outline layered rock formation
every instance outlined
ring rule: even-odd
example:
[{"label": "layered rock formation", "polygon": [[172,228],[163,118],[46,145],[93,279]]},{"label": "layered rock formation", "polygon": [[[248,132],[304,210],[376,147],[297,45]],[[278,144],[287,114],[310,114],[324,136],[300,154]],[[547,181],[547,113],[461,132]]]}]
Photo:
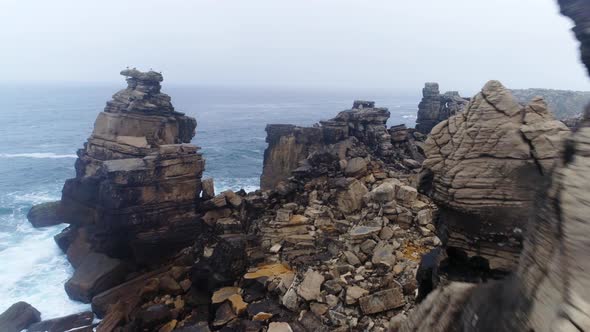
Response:
[{"label": "layered rock formation", "polygon": [[[590,310],[590,299],[588,271],[590,267],[586,254],[589,249],[587,236],[590,232],[587,221],[590,208],[588,202],[590,163],[588,156],[590,152],[590,128],[587,121],[564,145],[565,153],[560,156],[557,170],[553,172],[550,184],[544,189],[531,223],[523,251],[515,275],[503,281],[480,286],[454,283],[431,294],[426,301],[401,324],[401,331],[584,331],[590,329],[588,314]],[[589,120],[590,113],[584,117]]]},{"label": "layered rock formation", "polygon": [[458,112],[467,104],[468,100],[461,97],[457,91],[450,91],[440,95],[438,83],[425,83],[425,86],[422,91],[423,97],[419,104],[416,123],[416,130],[423,134],[429,134],[432,128],[437,124]]},{"label": "layered rock formation", "polygon": [[125,70],[121,74],[127,77],[128,88],[117,92],[98,116],[92,133],[83,149],[79,150],[76,162],[76,178],[67,180],[64,186],[61,203],[61,213],[65,221],[73,225],[72,233],[86,227],[89,234],[88,240],[93,250],[105,253],[113,257],[130,258],[137,262],[149,261],[189,244],[192,240],[186,231],[194,231],[198,228],[196,208],[201,190],[201,176],[204,169],[204,161],[195,145],[188,144],[193,136],[196,125],[196,120],[174,110],[169,96],[160,92],[162,76],[154,72],[143,73],[135,70]]},{"label": "layered rock formation", "polygon": [[[326,121],[320,121],[320,124],[313,127],[299,127],[291,125],[271,124],[266,127],[268,148],[265,150],[263,172],[261,178],[261,186],[263,190],[273,189],[288,179],[292,171],[304,172],[310,169],[310,165],[305,161],[308,156],[314,154],[321,154],[322,150],[329,146],[338,145],[342,148],[357,141],[369,148],[370,153],[389,161],[395,160],[408,159],[407,168],[418,168],[420,163],[413,163],[412,160],[422,161],[423,157],[420,152],[420,148],[416,148],[415,139],[413,131],[399,125],[388,130],[386,123],[390,115],[388,109],[375,107],[374,102],[366,101],[354,101],[352,109],[341,112],[334,118]],[[335,156],[344,163],[342,152]],[[347,166],[342,164],[343,169]]]},{"label": "layered rock formation", "polygon": [[465,250],[471,255],[483,256],[489,260],[492,269],[511,270],[517,262],[520,245],[520,237],[532,208],[538,186],[550,171],[555,160],[560,154],[563,138],[569,134],[567,127],[561,122],[553,119],[542,99],[535,99],[523,107],[512,97],[509,91],[496,81],[491,81],[469,102],[464,111],[438,124],[432,131],[424,146],[427,158],[423,165],[421,188],[443,207],[442,216],[448,228],[448,245]]},{"label": "layered rock formation", "polygon": [[33,224],[38,224],[37,219],[66,222],[72,224],[55,238],[76,270],[73,277],[66,283],[66,290],[72,299],[88,302],[96,295],[124,281],[127,274],[138,267],[157,264],[193,243],[203,226],[197,211],[201,190],[201,177],[205,164],[196,146],[189,144],[196,128],[196,120],[174,110],[168,95],[160,93],[162,76],[155,72],[142,72],[135,70],[125,70],[120,73],[127,78],[128,87],[116,93],[96,119],[94,129],[83,149],[79,150],[76,162],[76,177],[65,182],[61,202],[35,207],[28,213]]},{"label": "layered rock formation", "polygon": [[[529,232],[517,271],[514,276],[506,280],[479,287],[472,285],[455,283],[436,291],[404,321],[396,320],[390,327],[395,331],[585,331],[590,329],[588,314],[590,310],[590,298],[588,270],[590,270],[586,253],[589,249],[587,237],[590,232],[587,221],[590,208],[588,201],[590,164],[588,157],[590,153],[590,113],[587,109],[578,131],[564,143],[564,154],[560,156],[558,166],[538,202],[538,207],[529,225]],[[590,2],[583,0],[559,0],[562,12],[574,19],[576,36],[581,41],[582,59],[590,73],[590,41],[588,30],[590,23]]]},{"label": "layered rock formation", "polygon": [[[381,128],[361,127],[385,112],[363,102],[370,107],[362,113],[360,104],[348,113],[339,115],[357,123],[359,127],[344,127],[341,120],[326,124],[321,130],[324,146],[317,145],[299,160],[296,168],[273,190],[248,193],[227,191],[214,195],[212,180],[207,181],[206,189],[197,210],[205,227],[190,247],[180,251],[163,265],[137,273],[120,284],[92,296],[92,309],[102,320],[96,331],[112,331],[117,328],[157,331],[186,330],[256,331],[282,329],[300,331],[313,329],[321,331],[362,331],[377,328],[384,329],[393,313],[406,312],[414,306],[417,285],[414,277],[421,255],[439,246],[441,242],[435,233],[434,218],[437,210],[432,202],[413,187],[417,170],[406,154],[418,152],[412,130],[399,126],[386,130],[385,119],[380,118]],[[117,263],[107,260],[89,259],[87,255],[75,272],[87,277],[77,279],[106,281],[117,275]],[[393,148],[390,155],[374,144],[375,132],[396,137],[387,139]],[[110,271],[105,277],[89,272],[86,261],[100,262]],[[83,248],[78,239],[70,248]],[[95,289],[102,288],[103,282],[95,282]],[[367,121],[358,118],[361,113],[368,117]],[[342,136],[347,133],[354,132],[355,136]]]}]

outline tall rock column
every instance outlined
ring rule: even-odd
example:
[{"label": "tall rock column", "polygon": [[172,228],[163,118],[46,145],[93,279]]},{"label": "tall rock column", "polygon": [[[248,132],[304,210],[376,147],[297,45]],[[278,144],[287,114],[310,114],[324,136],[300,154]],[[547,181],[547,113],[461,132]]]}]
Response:
[{"label": "tall rock column", "polygon": [[416,130],[423,134],[429,134],[433,127],[442,121],[446,120],[451,116],[462,110],[467,103],[467,100],[461,97],[457,91],[450,91],[440,94],[438,83],[429,82],[431,83],[425,83],[425,86],[422,91],[423,97],[418,107],[418,111],[416,123]]},{"label": "tall rock column", "polygon": [[152,71],[125,70],[120,73],[127,78],[128,87],[116,93],[96,119],[93,131],[83,149],[79,150],[76,162],[76,177],[66,181],[62,191],[61,210],[64,220],[74,226],[68,232],[73,233],[75,256],[82,256],[87,252],[94,251],[140,263],[147,263],[161,259],[192,242],[200,226],[196,210],[201,190],[201,178],[204,168],[204,161],[196,146],[189,144],[195,133],[196,120],[174,110],[169,96],[161,92],[162,75]]}]

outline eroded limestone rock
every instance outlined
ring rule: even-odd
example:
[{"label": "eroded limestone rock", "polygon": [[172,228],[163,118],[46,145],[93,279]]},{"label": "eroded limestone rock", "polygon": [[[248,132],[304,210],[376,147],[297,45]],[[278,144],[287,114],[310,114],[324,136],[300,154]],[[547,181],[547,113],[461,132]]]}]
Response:
[{"label": "eroded limestone rock", "polygon": [[489,259],[493,268],[511,270],[517,261],[520,248],[519,236],[532,209],[537,187],[551,170],[555,160],[560,154],[563,140],[570,132],[562,122],[553,119],[542,99],[535,99],[525,106],[521,106],[499,81],[490,81],[469,103],[463,111],[434,127],[424,147],[427,158],[423,165],[421,188],[443,207],[442,214],[449,227],[449,246],[454,246]]},{"label": "eroded limestone rock", "polygon": [[64,220],[78,228],[87,228],[92,249],[111,256],[128,259],[138,262],[149,262],[161,259],[192,242],[200,226],[197,220],[196,206],[201,192],[201,177],[204,167],[204,160],[198,152],[198,147],[188,144],[193,136],[196,125],[195,119],[175,111],[169,96],[160,92],[162,76],[154,71],[145,73],[135,70],[125,70],[120,73],[127,77],[128,87],[116,93],[96,119],[94,129],[83,149],[79,150],[76,162],[76,177],[66,181],[62,192],[61,211]]}]

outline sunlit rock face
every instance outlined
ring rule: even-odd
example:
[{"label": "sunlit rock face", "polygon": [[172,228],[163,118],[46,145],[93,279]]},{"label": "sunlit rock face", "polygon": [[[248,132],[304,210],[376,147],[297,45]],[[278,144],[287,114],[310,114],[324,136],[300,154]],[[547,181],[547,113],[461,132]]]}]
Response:
[{"label": "sunlit rock face", "polygon": [[517,262],[521,246],[521,234],[532,210],[537,190],[552,168],[555,160],[560,155],[563,139],[571,132],[563,123],[554,119],[541,98],[534,99],[526,106],[520,105],[507,89],[499,81],[489,81],[469,103],[463,111],[442,122],[433,128],[424,146],[426,157],[423,166],[421,189],[429,194],[442,207],[441,214],[448,227],[448,245],[467,251],[471,255],[479,255],[489,260],[492,269],[512,270]]},{"label": "sunlit rock face", "polygon": [[201,178],[204,168],[204,161],[196,146],[189,144],[195,132],[196,120],[174,110],[169,96],[160,92],[162,75],[153,71],[144,73],[136,70],[125,70],[120,73],[127,78],[128,87],[116,93],[96,119],[93,131],[83,149],[79,150],[76,162],[76,177],[66,181],[62,192],[61,213],[66,221],[78,228],[88,228],[90,246],[96,251],[101,251],[115,257],[131,257],[136,261],[151,260],[165,255],[191,242],[190,230],[198,228],[196,208],[201,190]]}]

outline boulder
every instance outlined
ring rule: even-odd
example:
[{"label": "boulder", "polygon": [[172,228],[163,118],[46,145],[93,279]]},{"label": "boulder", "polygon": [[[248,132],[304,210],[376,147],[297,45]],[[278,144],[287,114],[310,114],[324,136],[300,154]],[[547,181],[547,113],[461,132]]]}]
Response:
[{"label": "boulder", "polygon": [[289,324],[285,322],[273,322],[269,324],[269,326],[267,332],[293,332],[293,330]]},{"label": "boulder", "polygon": [[381,291],[359,298],[359,302],[361,309],[364,314],[373,314],[393,309],[398,308],[402,306],[406,303],[402,293],[400,289],[396,288],[393,288]]},{"label": "boulder", "polygon": [[166,305],[160,304],[156,304],[148,307],[142,310],[138,314],[138,318],[141,323],[142,328],[148,330],[153,331],[155,327],[170,320],[172,316],[170,309]]},{"label": "boulder", "polygon": [[362,176],[366,173],[367,169],[367,163],[365,159],[364,158],[356,157],[357,158],[353,158],[347,162],[347,166],[344,170],[344,174],[349,177],[353,177]]},{"label": "boulder", "polygon": [[214,183],[214,179],[212,178],[207,178],[202,181],[202,198],[203,200],[207,200],[212,198],[215,197]]},{"label": "boulder", "polygon": [[[520,105],[499,81],[490,81],[467,105],[464,112],[459,113],[440,123],[433,129],[424,147],[427,158],[424,162],[420,182],[420,190],[430,195],[441,207],[441,218],[448,224],[449,234],[448,245],[459,248],[473,254],[477,253],[489,260],[492,268],[510,271],[514,268],[521,246],[517,230],[522,230],[533,205],[537,185],[546,180],[546,175],[551,171],[554,161],[561,153],[561,142],[570,131],[562,122],[553,119],[542,99],[535,99],[525,106]],[[477,239],[472,242],[465,239]]]},{"label": "boulder", "polygon": [[318,272],[309,269],[305,274],[302,283],[298,286],[297,293],[303,298],[308,301],[316,300],[319,296],[321,291],[321,287],[324,281],[324,277]]},{"label": "boulder", "polygon": [[37,228],[56,225],[61,223],[62,219],[59,214],[60,201],[56,201],[54,202],[50,202],[38,204],[33,206],[29,211],[27,215],[27,218],[32,225]]},{"label": "boulder", "polygon": [[68,295],[71,299],[87,303],[91,301],[93,296],[109,289],[123,282],[127,271],[125,263],[120,260],[109,257],[103,254],[95,253],[91,253],[86,256],[84,260],[76,270],[73,276],[65,283],[65,289]]},{"label": "boulder", "polygon": [[17,302],[11,306],[4,312],[0,316],[0,331],[5,332],[19,332],[25,329],[34,323],[39,322],[41,315],[39,311],[29,304],[25,302]]},{"label": "boulder", "polygon": [[338,193],[337,200],[337,205],[340,210],[344,213],[350,213],[355,211],[361,208],[363,204],[363,198],[368,192],[368,190],[363,183],[355,179],[348,185],[347,189],[342,191]]},{"label": "boulder", "polygon": [[89,311],[80,313],[66,316],[43,321],[35,323],[28,327],[27,332],[59,332],[71,330],[78,328],[92,325],[94,317],[93,313]]}]

